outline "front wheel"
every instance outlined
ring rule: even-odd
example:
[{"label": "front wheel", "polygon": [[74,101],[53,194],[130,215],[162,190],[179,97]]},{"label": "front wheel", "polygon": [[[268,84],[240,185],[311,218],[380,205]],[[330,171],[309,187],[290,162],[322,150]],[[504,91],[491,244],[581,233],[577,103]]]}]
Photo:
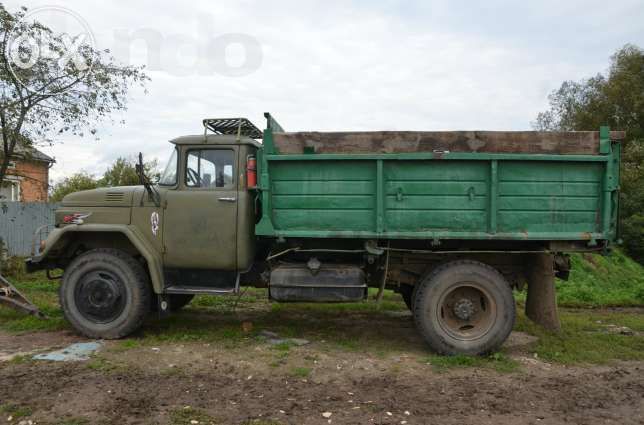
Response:
[{"label": "front wheel", "polygon": [[413,308],[414,318],[418,328],[430,347],[435,351],[441,354],[453,355],[457,354],[478,355],[485,354],[499,349],[512,330],[515,319],[515,304],[510,285],[498,271],[488,265],[475,261],[461,260],[444,264],[435,270],[421,282],[415,295]]},{"label": "front wheel", "polygon": [[112,249],[96,249],[84,253],[73,260],[65,271],[59,293],[61,305],[66,319],[82,334],[90,338],[113,339],[125,337],[139,328],[149,310],[151,295],[151,290],[147,275],[140,263],[124,252]]}]

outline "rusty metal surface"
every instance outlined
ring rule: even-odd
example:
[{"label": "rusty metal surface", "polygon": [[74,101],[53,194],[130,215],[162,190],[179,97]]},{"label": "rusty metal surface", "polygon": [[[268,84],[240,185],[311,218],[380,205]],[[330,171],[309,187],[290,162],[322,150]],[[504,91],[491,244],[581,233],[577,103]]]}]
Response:
[{"label": "rusty metal surface", "polygon": [[[459,152],[504,153],[570,154],[589,155],[596,155],[600,153],[600,136],[598,131],[561,132],[511,131],[453,131],[431,132],[395,131],[382,131],[380,132],[313,132],[273,133],[273,142],[278,152],[282,154],[325,153],[370,153]],[[612,140],[620,140],[625,137],[624,132],[614,131],[609,133]]]}]

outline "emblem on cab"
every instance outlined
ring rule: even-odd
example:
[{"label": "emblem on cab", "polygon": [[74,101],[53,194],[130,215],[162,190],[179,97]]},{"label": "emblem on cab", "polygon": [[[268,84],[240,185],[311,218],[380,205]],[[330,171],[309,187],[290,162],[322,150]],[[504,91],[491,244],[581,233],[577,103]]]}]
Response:
[{"label": "emblem on cab", "polygon": [[154,236],[158,236],[157,235],[159,228],[159,216],[158,212],[154,211],[155,212],[152,212],[150,217],[151,225],[151,230]]}]

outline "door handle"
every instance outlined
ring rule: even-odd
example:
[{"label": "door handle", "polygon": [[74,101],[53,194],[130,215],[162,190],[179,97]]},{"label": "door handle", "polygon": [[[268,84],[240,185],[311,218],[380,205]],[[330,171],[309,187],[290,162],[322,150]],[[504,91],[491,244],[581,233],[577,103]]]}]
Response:
[{"label": "door handle", "polygon": [[236,198],[234,197],[221,197],[217,200],[224,202],[236,202]]}]

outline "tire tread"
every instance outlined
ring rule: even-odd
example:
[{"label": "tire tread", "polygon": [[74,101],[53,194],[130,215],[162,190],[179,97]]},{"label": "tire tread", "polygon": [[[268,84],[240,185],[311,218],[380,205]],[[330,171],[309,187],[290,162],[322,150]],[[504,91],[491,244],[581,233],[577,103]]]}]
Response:
[{"label": "tire tread", "polygon": [[[141,326],[150,309],[152,294],[148,276],[143,266],[132,256],[121,250],[109,248],[98,248],[84,252],[73,260],[66,269],[63,276],[63,282],[59,289],[59,296],[64,315],[69,322],[80,332],[89,338],[112,339],[119,339],[131,334]],[[108,331],[98,332],[83,325],[70,311],[64,293],[65,280],[77,268],[96,260],[95,255],[101,255],[101,261],[109,262],[118,267],[127,266],[125,273],[131,273],[135,278],[124,284],[131,285],[136,285],[140,296],[136,298],[137,304],[132,306],[133,315],[127,319],[123,325]]]},{"label": "tire tread", "polygon": [[427,335],[425,331],[426,325],[422,312],[423,308],[423,303],[417,301],[423,299],[427,291],[431,289],[434,279],[446,270],[461,266],[470,266],[482,268],[496,277],[495,282],[502,282],[502,284],[507,286],[512,302],[510,306],[510,325],[501,341],[493,341],[483,346],[475,352],[465,354],[471,354],[482,355],[497,350],[507,337],[512,330],[516,317],[516,309],[512,295],[511,286],[504,277],[498,270],[491,266],[482,262],[474,260],[463,259],[446,262],[437,267],[430,272],[416,285],[415,289],[413,311],[413,316],[415,324],[430,347],[439,354],[454,355],[459,353],[456,347],[450,346],[445,341],[440,341]]}]

